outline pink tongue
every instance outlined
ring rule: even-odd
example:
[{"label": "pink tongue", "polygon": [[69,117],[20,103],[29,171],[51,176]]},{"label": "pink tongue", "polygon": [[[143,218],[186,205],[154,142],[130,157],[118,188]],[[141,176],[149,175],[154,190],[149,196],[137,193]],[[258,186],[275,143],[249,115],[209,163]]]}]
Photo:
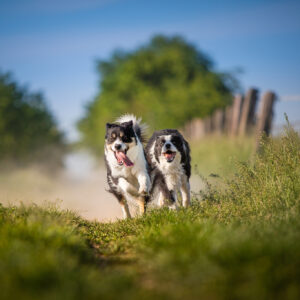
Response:
[{"label": "pink tongue", "polygon": [[128,166],[132,166],[134,165],[131,161],[126,155],[125,153],[121,152],[116,152],[116,155],[118,162],[122,162],[125,166],[130,167]]},{"label": "pink tongue", "polygon": [[167,153],[166,152],[165,157],[169,159],[170,158],[172,158],[174,154],[172,152],[171,154]]}]

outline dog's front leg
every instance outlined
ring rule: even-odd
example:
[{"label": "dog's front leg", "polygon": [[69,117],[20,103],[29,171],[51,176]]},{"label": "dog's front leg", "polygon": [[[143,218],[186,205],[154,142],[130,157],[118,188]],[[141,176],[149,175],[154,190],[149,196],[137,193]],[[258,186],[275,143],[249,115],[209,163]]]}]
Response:
[{"label": "dog's front leg", "polygon": [[158,198],[158,202],[157,202],[159,207],[163,207],[165,204],[165,194],[164,196],[163,192],[160,191],[159,194]]},{"label": "dog's front leg", "polygon": [[171,209],[177,209],[177,203],[176,205],[177,197],[176,192],[172,190],[169,190],[164,181],[160,181],[158,185],[159,185],[158,204],[159,207],[167,206]]},{"label": "dog's front leg", "polygon": [[150,189],[150,178],[148,174],[143,172],[140,172],[137,177],[139,185],[139,196],[137,200],[138,202],[140,214],[144,214],[146,210],[146,204],[148,200]]},{"label": "dog's front leg", "polygon": [[139,194],[136,188],[125,179],[122,177],[120,177],[118,183],[119,183],[119,187],[123,190],[122,191],[136,197],[140,196],[139,195]]},{"label": "dog's front leg", "polygon": [[182,198],[182,204],[185,208],[189,206],[190,204],[190,186],[189,181],[187,177],[185,177],[183,181],[182,179],[182,182],[180,190]]},{"label": "dog's front leg", "polygon": [[140,172],[137,177],[139,185],[139,195],[146,196],[149,194],[150,188],[150,178],[148,174],[143,172]]}]

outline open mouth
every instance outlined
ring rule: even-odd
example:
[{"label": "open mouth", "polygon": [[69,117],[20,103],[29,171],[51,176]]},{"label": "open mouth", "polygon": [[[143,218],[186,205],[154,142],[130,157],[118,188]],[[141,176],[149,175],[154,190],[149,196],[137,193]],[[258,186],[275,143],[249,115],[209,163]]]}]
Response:
[{"label": "open mouth", "polygon": [[124,166],[129,167],[134,165],[133,162],[129,159],[127,155],[126,156],[127,151],[123,152],[124,151],[115,151],[114,153],[116,158],[119,165],[126,165]]},{"label": "open mouth", "polygon": [[168,163],[169,161],[169,163],[173,161],[176,155],[176,152],[174,152],[170,150],[169,150],[164,153],[163,154],[167,161]]}]

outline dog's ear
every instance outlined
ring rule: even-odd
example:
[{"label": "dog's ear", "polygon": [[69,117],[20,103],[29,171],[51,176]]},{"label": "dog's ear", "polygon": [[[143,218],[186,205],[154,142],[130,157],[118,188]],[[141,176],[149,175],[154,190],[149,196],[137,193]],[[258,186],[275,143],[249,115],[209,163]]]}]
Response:
[{"label": "dog's ear", "polygon": [[113,127],[114,125],[115,124],[107,123],[106,124],[106,130],[107,130]]},{"label": "dog's ear", "polygon": [[128,128],[132,128],[133,126],[133,121],[132,120],[127,122],[121,123],[121,124],[123,127]]}]

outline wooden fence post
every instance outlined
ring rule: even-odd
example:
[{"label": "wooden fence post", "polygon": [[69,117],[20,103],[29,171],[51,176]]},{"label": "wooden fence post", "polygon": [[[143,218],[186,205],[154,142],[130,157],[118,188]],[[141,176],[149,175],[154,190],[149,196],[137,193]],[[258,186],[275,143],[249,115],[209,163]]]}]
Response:
[{"label": "wooden fence post", "polygon": [[207,116],[204,120],[204,122],[205,134],[208,135],[212,133],[213,129],[212,119],[210,115],[208,118]]},{"label": "wooden fence post", "polygon": [[185,124],[184,129],[184,133],[187,138],[190,139],[192,138],[191,133],[191,121],[189,121],[189,122]]},{"label": "wooden fence post", "polygon": [[224,122],[225,120],[224,115],[224,111],[221,109],[217,109],[212,116],[213,128],[213,133],[218,134],[216,135],[221,135],[224,129]]},{"label": "wooden fence post", "polygon": [[224,124],[224,131],[226,134],[230,134],[230,132],[232,124],[232,120],[233,106],[231,105],[232,106],[227,106],[225,109],[225,114],[224,119],[225,117]]},{"label": "wooden fence post", "polygon": [[236,136],[238,133],[241,116],[241,113],[243,105],[243,96],[239,94],[235,96],[232,108],[232,118],[229,131],[230,136]]},{"label": "wooden fence post", "polygon": [[193,138],[193,139],[198,140],[204,137],[205,135],[205,130],[204,121],[201,119],[194,119],[192,125],[193,123],[193,126],[191,134]]},{"label": "wooden fence post", "polygon": [[264,94],[264,95],[261,102],[256,131],[256,150],[258,150],[259,146],[259,142],[262,134],[263,132],[267,135],[269,135],[271,130],[272,125],[273,113],[273,107],[276,97],[275,93],[269,91]]},{"label": "wooden fence post", "polygon": [[256,107],[258,90],[253,88],[249,89],[245,97],[243,105],[241,114],[241,118],[239,128],[239,133],[240,135],[244,135],[247,133],[249,133],[253,126],[255,121],[254,116],[255,118],[255,109]]}]

